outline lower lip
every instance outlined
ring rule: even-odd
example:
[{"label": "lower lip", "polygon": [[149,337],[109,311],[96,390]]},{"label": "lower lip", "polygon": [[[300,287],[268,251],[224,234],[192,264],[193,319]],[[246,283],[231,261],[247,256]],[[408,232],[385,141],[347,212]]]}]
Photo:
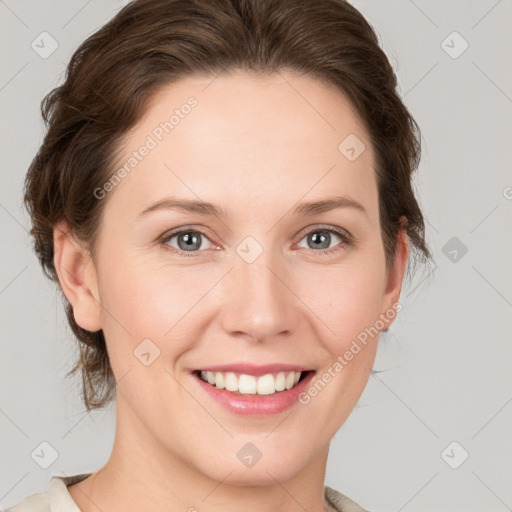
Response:
[{"label": "lower lip", "polygon": [[219,389],[212,385],[202,380],[198,375],[192,374],[205,392],[222,406],[232,412],[240,415],[263,416],[268,416],[282,412],[298,402],[298,397],[309,385],[315,373],[316,372],[310,371],[307,376],[294,387],[288,390],[281,391],[270,395],[262,395],[236,394],[225,389]]}]

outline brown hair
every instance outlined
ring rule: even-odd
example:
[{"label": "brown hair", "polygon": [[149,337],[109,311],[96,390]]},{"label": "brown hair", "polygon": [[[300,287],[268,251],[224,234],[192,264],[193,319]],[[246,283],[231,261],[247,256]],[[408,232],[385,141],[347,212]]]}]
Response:
[{"label": "brown hair", "polygon": [[[365,125],[375,152],[382,236],[388,268],[393,264],[398,229],[406,229],[417,261],[429,262],[431,254],[424,237],[424,221],[412,187],[412,174],[420,162],[420,129],[398,96],[396,77],[372,27],[356,9],[344,0],[137,0],[125,5],[114,18],[84,41],[71,57],[64,83],[50,92],[41,103],[42,115],[48,129],[44,140],[27,173],[25,184],[25,204],[31,216],[35,250],[47,276],[58,283],[53,260],[53,230],[56,223],[65,219],[76,238],[86,244],[92,255],[105,202],[97,199],[93,192],[111,176],[116,153],[124,134],[140,119],[152,95],[162,86],[191,75],[214,76],[228,71],[269,72],[287,69],[306,74],[335,85],[349,98]],[[103,406],[113,398],[115,383],[102,331],[88,332],[76,324],[70,303],[63,297],[70,326],[79,341],[80,357],[68,375],[81,371],[84,403],[88,410]],[[400,216],[407,217],[407,226],[400,225]]]}]

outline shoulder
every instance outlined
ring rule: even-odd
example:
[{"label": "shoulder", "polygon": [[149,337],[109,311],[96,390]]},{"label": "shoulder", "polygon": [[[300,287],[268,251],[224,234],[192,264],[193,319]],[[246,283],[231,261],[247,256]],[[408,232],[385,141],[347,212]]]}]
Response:
[{"label": "shoulder", "polygon": [[[65,477],[55,476],[52,477],[47,491],[34,494],[26,497],[23,501],[5,511],[7,512],[80,512],[80,510],[67,490],[67,486],[71,485],[87,478],[91,473]],[[330,504],[339,512],[369,512],[363,508],[351,499],[338,491],[328,486],[324,486],[325,497]]]},{"label": "shoulder", "polygon": [[47,496],[47,492],[40,492],[42,493],[33,494],[26,497],[23,501],[12,507],[8,508],[6,512],[45,512],[50,511]]},{"label": "shoulder", "polygon": [[368,512],[368,511],[348,497],[344,495],[338,491],[328,486],[324,486],[324,492],[326,500],[339,512]]},{"label": "shoulder", "polygon": [[53,476],[46,491],[30,495],[20,502],[12,507],[8,508],[6,512],[80,512],[80,510],[72,498],[67,489],[68,486],[87,478],[91,473],[63,477],[61,476]]}]

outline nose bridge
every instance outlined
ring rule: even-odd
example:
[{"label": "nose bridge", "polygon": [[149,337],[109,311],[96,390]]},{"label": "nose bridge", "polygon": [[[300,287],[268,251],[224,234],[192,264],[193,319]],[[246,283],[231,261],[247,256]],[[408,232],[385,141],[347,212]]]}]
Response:
[{"label": "nose bridge", "polygon": [[296,306],[293,295],[286,285],[287,277],[277,251],[269,247],[265,247],[252,237],[247,237],[237,246],[232,270],[229,274],[229,282],[226,290],[227,296],[224,303],[224,327],[227,332],[242,332],[259,341],[293,330],[295,323],[294,307]]}]

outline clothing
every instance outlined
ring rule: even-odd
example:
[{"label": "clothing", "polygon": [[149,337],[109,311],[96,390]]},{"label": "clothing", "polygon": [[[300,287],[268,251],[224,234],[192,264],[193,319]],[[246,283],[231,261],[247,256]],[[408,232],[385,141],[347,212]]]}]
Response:
[{"label": "clothing", "polygon": [[[7,512],[80,512],[80,510],[72,498],[67,489],[68,486],[81,481],[88,477],[91,473],[85,473],[66,477],[54,476],[51,478],[48,490],[44,492],[33,494],[27,497],[21,502],[5,511]],[[368,512],[352,500],[329,486],[324,486],[324,494],[327,501],[339,512]]]}]

